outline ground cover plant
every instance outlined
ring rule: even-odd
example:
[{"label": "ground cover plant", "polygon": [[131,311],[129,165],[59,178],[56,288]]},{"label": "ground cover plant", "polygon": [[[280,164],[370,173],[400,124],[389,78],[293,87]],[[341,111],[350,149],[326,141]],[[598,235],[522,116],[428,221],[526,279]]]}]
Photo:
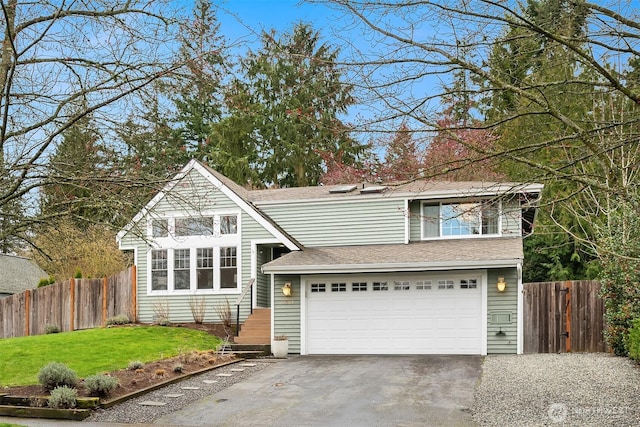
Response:
[{"label": "ground cover plant", "polygon": [[177,356],[195,350],[215,350],[221,341],[218,337],[202,331],[185,328],[150,326],[134,326],[117,328],[104,328],[35,336],[4,339],[0,340],[0,387],[38,384],[38,374],[41,368],[51,362],[61,362],[75,371],[79,377],[84,378],[89,376],[126,368],[132,360],[138,360],[144,363]]}]

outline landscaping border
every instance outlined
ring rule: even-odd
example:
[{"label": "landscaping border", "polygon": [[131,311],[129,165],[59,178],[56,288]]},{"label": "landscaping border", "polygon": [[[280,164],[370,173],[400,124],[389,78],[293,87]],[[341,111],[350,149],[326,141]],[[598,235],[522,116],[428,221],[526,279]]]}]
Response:
[{"label": "landscaping border", "polygon": [[[27,402],[42,402],[42,399],[49,399],[44,396],[18,397],[0,393],[0,415],[11,417],[19,417],[51,419],[62,419],[80,421],[91,415],[92,409],[57,409],[44,407],[30,406],[24,406],[13,404],[3,404],[10,402],[18,403]],[[141,390],[113,399],[98,403],[93,409],[100,408],[106,409],[118,404],[139,396],[191,377],[229,365],[245,361],[245,358],[237,358],[235,359],[226,361],[164,381]],[[84,398],[78,398],[79,401]]]}]

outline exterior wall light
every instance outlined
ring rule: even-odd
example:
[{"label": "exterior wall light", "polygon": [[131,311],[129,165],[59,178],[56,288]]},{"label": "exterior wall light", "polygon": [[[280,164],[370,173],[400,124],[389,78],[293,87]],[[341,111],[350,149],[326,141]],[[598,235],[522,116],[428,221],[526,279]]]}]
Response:
[{"label": "exterior wall light", "polygon": [[284,284],[285,285],[281,288],[282,290],[282,292],[285,297],[291,297],[292,295],[291,283],[288,282]]},{"label": "exterior wall light", "polygon": [[505,292],[507,285],[507,284],[505,281],[504,277],[499,277],[498,280],[496,287],[497,287],[498,292]]}]

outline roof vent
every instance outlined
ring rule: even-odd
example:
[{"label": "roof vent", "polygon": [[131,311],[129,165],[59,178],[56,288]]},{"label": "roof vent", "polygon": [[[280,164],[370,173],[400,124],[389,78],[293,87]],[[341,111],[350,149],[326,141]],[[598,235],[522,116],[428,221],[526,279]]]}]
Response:
[{"label": "roof vent", "polygon": [[358,185],[345,185],[341,186],[335,187],[329,189],[329,193],[335,194],[342,193],[348,193],[356,189]]},{"label": "roof vent", "polygon": [[384,192],[387,188],[386,186],[374,185],[367,187],[363,187],[360,191],[361,194],[369,194],[380,193]]}]

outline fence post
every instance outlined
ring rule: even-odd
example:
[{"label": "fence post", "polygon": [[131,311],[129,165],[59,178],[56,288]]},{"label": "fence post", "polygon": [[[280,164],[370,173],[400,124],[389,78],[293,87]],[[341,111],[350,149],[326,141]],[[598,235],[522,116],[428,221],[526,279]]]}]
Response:
[{"label": "fence post", "polygon": [[107,310],[107,279],[106,275],[103,279],[103,288],[102,309],[102,327],[106,326]]},{"label": "fence post", "polygon": [[24,294],[25,298],[25,332],[24,336],[29,336],[30,334],[30,293],[31,293],[29,289],[27,289]]},{"label": "fence post", "polygon": [[75,306],[75,280],[72,276],[72,278],[70,278],[70,331],[74,331],[75,330],[74,326]]},{"label": "fence post", "polygon": [[566,288],[565,297],[565,302],[566,308],[565,312],[566,320],[566,330],[565,351],[570,354],[571,350],[571,301],[572,297],[571,293],[572,281],[566,281],[565,284]]}]

